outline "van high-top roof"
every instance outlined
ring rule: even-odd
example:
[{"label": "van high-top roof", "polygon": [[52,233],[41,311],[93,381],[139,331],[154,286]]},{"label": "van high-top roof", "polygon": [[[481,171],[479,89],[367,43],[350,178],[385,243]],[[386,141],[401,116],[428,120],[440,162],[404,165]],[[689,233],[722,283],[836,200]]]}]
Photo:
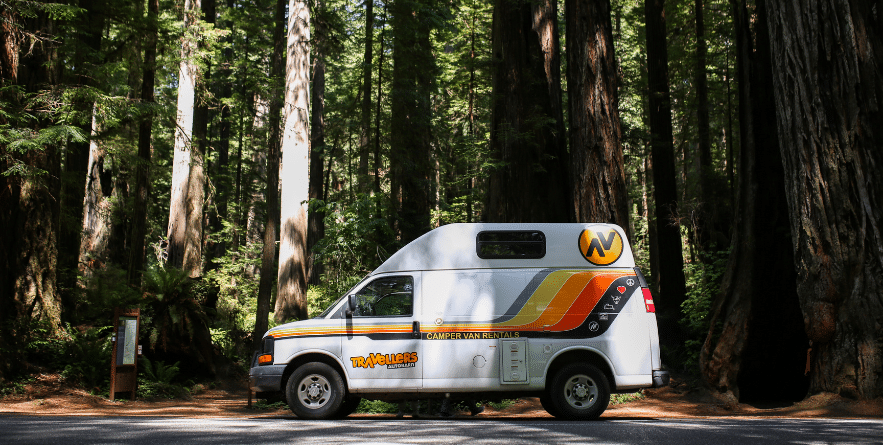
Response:
[{"label": "van high-top roof", "polygon": [[369,275],[393,272],[458,269],[535,268],[586,268],[590,267],[633,268],[634,259],[624,232],[621,227],[611,224],[589,223],[458,223],[442,226],[425,234],[399,250]]}]

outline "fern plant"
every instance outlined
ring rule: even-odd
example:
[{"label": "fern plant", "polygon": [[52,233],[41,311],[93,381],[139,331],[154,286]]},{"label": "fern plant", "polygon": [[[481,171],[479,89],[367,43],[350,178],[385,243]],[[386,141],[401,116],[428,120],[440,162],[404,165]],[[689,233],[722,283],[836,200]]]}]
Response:
[{"label": "fern plant", "polygon": [[147,326],[151,348],[171,352],[193,353],[200,361],[208,362],[210,358],[211,342],[209,331],[209,320],[203,305],[204,298],[195,288],[194,283],[183,270],[169,267],[152,267],[144,273],[144,285],[147,304],[149,323],[143,323]]}]

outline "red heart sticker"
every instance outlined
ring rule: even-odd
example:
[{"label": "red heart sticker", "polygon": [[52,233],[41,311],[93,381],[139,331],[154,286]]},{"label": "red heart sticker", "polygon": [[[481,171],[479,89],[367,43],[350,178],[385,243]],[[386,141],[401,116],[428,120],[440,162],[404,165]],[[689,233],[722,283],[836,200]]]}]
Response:
[{"label": "red heart sticker", "polygon": [[620,294],[624,294],[625,290],[626,292],[626,287],[622,286],[620,286],[616,289],[618,290]]}]

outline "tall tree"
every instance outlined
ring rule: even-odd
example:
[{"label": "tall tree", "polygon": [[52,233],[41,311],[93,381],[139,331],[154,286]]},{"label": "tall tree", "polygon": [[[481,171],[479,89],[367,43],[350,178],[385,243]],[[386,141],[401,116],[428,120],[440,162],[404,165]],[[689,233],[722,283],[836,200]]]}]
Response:
[{"label": "tall tree", "polygon": [[280,115],[284,104],[284,97],[282,85],[284,70],[285,45],[287,40],[285,32],[286,26],[285,16],[286,8],[286,0],[277,0],[273,18],[274,28],[273,39],[274,45],[271,60],[270,82],[271,82],[268,126],[270,130],[268,139],[266,199],[267,207],[267,218],[263,238],[261,261],[261,269],[257,302],[256,319],[253,335],[254,346],[258,347],[262,338],[268,327],[272,288],[276,274],[276,242],[278,238],[280,213],[279,196],[280,153],[281,137]]},{"label": "tall tree", "polygon": [[491,173],[487,195],[486,220],[493,222],[566,222],[573,219],[573,206],[568,203],[568,174],[560,79],[560,61],[557,22],[557,0],[542,0],[535,2],[525,2],[518,0],[495,0],[493,30],[493,57],[495,62],[490,145],[494,162],[498,164]]},{"label": "tall tree", "polygon": [[661,341],[672,347],[682,346],[681,332],[678,322],[686,292],[683,262],[682,245],[678,212],[678,198],[675,171],[670,94],[669,90],[667,36],[664,5],[664,0],[645,0],[646,45],[649,95],[648,100],[649,110],[647,111],[649,123],[655,205],[655,212],[658,250],[660,259],[658,276],[653,277],[659,291],[657,302],[660,318]]},{"label": "tall tree", "polygon": [[372,77],[373,63],[373,41],[374,21],[373,0],[364,0],[365,6],[365,27],[363,68],[361,122],[359,142],[359,163],[358,170],[359,192],[368,193],[371,188],[369,173],[369,159],[371,152],[370,144],[371,118]]},{"label": "tall tree", "polygon": [[713,192],[712,177],[713,173],[712,164],[709,103],[708,92],[708,81],[706,69],[707,61],[707,46],[704,16],[703,0],[695,0],[694,6],[696,37],[696,65],[695,70],[697,126],[698,130],[698,144],[700,183],[700,194],[701,202],[699,210],[698,238],[700,247],[704,250],[708,250],[711,246],[712,235],[715,200]]},{"label": "tall tree", "polygon": [[[0,236],[0,328],[0,347],[10,343],[21,348],[30,331],[28,325],[33,320],[42,320],[53,334],[61,331],[61,300],[57,283],[60,183],[60,143],[52,112],[52,88],[59,83],[60,71],[56,41],[58,24],[42,6],[33,4],[28,12],[18,9],[20,5],[2,12],[3,75],[0,79],[0,86],[6,87],[0,93],[4,111],[0,121],[14,130],[4,134],[0,144],[0,170],[3,174],[0,184],[0,222],[5,231]],[[9,137],[19,138],[19,147],[14,150]],[[9,362],[22,349],[12,348]],[[0,374],[11,371],[0,365]],[[12,90],[15,85],[20,92]]]},{"label": "tall tree", "polygon": [[610,4],[608,0],[587,1],[565,0],[566,35],[569,43],[567,53],[567,77],[569,98],[570,138],[572,205],[578,222],[603,222],[614,223],[628,229],[629,221],[617,93],[617,69],[612,36]]},{"label": "tall tree", "polygon": [[396,0],[391,4],[393,43],[393,65],[391,98],[390,158],[394,206],[398,207],[396,223],[403,242],[411,241],[429,230],[431,205],[430,183],[431,179],[431,120],[430,97],[434,73],[429,34],[432,26],[429,14],[433,6],[432,1]]},{"label": "tall tree", "polygon": [[[98,122],[93,117],[93,96],[87,92],[88,87],[96,87],[96,66],[100,58],[101,43],[105,22],[105,16],[103,11],[106,7],[103,0],[81,0],[78,5],[84,9],[76,21],[76,35],[72,67],[66,76],[68,87],[78,92],[73,104],[74,108],[73,119],[85,135],[94,132],[93,124]],[[94,174],[98,169],[97,162],[100,148],[97,141],[85,141],[66,144],[62,189],[62,210],[68,214],[71,220],[75,218],[83,218],[81,222],[86,223],[85,217],[91,214],[95,223],[95,208],[89,209],[85,207],[90,203],[98,203],[97,195],[85,196],[91,191],[96,191],[95,184],[87,184],[87,177],[98,177]],[[78,269],[78,260],[82,258],[82,243],[87,240],[87,232],[90,226],[64,223],[61,227],[62,233],[59,240],[59,267],[73,271]],[[101,257],[105,252],[96,252]],[[74,283],[66,283],[70,287]]]},{"label": "tall tree", "polygon": [[810,392],[826,391],[867,398],[883,396],[883,339],[880,326],[883,318],[883,186],[876,168],[883,164],[883,112],[880,105],[883,100],[883,33],[878,0],[828,0],[799,4],[777,0],[769,0],[769,22],[778,128],[798,282],[797,289],[806,331],[812,346],[809,369]]},{"label": "tall tree", "polygon": [[284,120],[281,151],[282,163],[280,170],[281,185],[280,242],[278,282],[278,291],[274,318],[279,322],[294,318],[302,320],[308,318],[307,303],[307,240],[309,185],[309,166],[310,136],[309,132],[310,12],[308,3],[304,0],[290,0],[286,68]]},{"label": "tall tree", "polygon": [[[139,124],[137,157],[139,161],[135,169],[135,188],[133,192],[134,198],[127,279],[131,286],[139,286],[145,257],[145,244],[147,221],[148,197],[150,188],[151,140],[153,120],[153,113],[148,113]],[[142,80],[141,100],[144,105],[151,105],[154,101],[154,89],[156,73],[156,53],[158,37],[159,0],[149,0],[147,8],[146,33],[146,38],[144,42],[144,69]]]},{"label": "tall tree", "polygon": [[[330,42],[329,30],[327,26],[320,26],[319,21],[314,19],[314,23],[317,30],[314,34],[314,51],[316,58],[313,67],[311,105],[311,138],[309,160],[309,200],[322,200],[324,184],[324,156],[326,151],[325,140],[325,122],[324,118],[325,106],[325,58]],[[322,272],[321,262],[317,260],[312,248],[324,237],[324,211],[315,210],[308,213],[307,253],[308,257],[308,284],[319,284]],[[364,149],[366,153],[370,153],[369,141],[360,139],[360,149]],[[315,4],[319,13],[323,13],[324,2],[318,0]],[[370,131],[370,108],[366,125]],[[370,96],[370,79],[366,93]],[[367,181],[367,171],[364,180]]]},{"label": "tall tree", "polygon": [[[196,103],[196,90],[200,69],[196,59],[199,28],[199,16],[201,12],[201,0],[184,0],[184,36],[181,42],[181,59],[179,67],[177,110],[174,146],[174,153],[172,183],[168,231],[167,261],[172,267],[185,268],[192,277],[199,274],[198,265],[192,264],[196,257],[194,249],[201,246],[201,227],[189,227],[191,206],[190,190],[195,190],[196,185],[191,183],[191,171],[194,164],[197,168],[196,177],[201,172],[202,160],[198,153],[194,158],[193,128]],[[193,238],[199,236],[199,243]]]},{"label": "tall tree", "polygon": [[744,402],[795,401],[805,397],[808,383],[805,372],[807,340],[798,302],[791,240],[787,235],[789,227],[784,175],[777,131],[769,35],[767,31],[765,1],[757,0],[753,33],[751,16],[743,1],[732,4],[736,35],[741,145],[739,160],[739,197],[729,260],[719,295],[715,296],[709,315],[711,328],[700,354],[700,366],[708,385],[735,400]]}]

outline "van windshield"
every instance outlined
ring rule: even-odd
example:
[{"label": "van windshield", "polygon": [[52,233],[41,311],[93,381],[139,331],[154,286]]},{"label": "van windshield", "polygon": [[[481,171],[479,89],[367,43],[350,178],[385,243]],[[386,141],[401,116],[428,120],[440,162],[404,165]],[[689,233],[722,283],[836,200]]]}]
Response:
[{"label": "van windshield", "polygon": [[320,314],[312,318],[319,319],[325,318],[331,314],[335,308],[337,308],[341,302],[341,301],[345,299],[368,278],[368,274],[357,283],[353,286],[346,292],[337,299],[334,303],[330,305]]}]

